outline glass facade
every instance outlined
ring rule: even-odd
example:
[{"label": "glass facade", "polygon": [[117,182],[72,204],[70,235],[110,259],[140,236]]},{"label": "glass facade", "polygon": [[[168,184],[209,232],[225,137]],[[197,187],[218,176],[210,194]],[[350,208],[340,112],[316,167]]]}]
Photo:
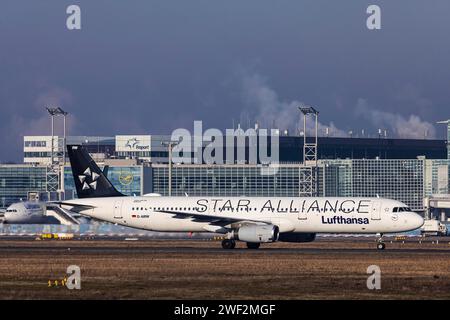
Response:
[{"label": "glass facade", "polygon": [[352,164],[353,196],[364,196],[371,197],[378,196],[398,200],[407,204],[412,210],[420,210],[423,206],[423,160],[354,160]]},{"label": "glass facade", "polygon": [[[144,193],[143,187],[143,173],[144,169],[149,169],[142,166],[118,166],[116,167],[109,167],[107,175],[108,178],[118,191],[126,195],[132,196],[135,195],[140,195]],[[76,190],[73,178],[72,171],[70,167],[66,167],[64,173],[64,187],[67,200],[76,196]]]},{"label": "glass facade", "polygon": [[22,165],[2,165],[0,168],[0,208],[7,208],[10,204],[21,201],[21,199],[25,201],[28,197],[28,192],[38,192],[47,191],[46,168],[44,167],[37,167]]},{"label": "glass facade", "polygon": [[424,183],[424,159],[408,160],[385,160],[368,159],[364,160],[330,160],[325,162],[326,173],[325,184],[325,196],[342,196],[365,197],[374,197],[378,196],[393,199],[404,202],[414,210],[423,211]]},{"label": "glass facade", "polygon": [[[182,196],[186,193],[191,196],[299,196],[300,171],[298,166],[294,165],[287,165],[281,166],[276,174],[266,174],[272,168],[248,165],[222,165],[218,166],[194,165],[179,165],[172,168],[172,196]],[[153,166],[153,192],[168,196],[168,166]]]},{"label": "glass facade", "polygon": [[424,189],[425,196],[429,196],[439,194],[450,194],[450,188],[449,184],[450,180],[450,169],[449,171],[450,164],[450,160],[444,160],[425,160],[425,166]]},{"label": "glass facade", "polygon": [[352,196],[353,191],[352,188],[352,165],[350,160],[334,160],[324,162],[324,176],[323,183],[324,195],[332,197],[335,196]]}]

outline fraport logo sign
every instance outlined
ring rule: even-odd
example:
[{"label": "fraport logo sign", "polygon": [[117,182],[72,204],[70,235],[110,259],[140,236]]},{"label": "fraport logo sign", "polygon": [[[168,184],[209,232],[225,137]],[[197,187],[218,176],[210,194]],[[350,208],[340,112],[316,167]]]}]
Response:
[{"label": "fraport logo sign", "polygon": [[125,146],[130,148],[131,149],[135,148],[136,146],[139,142],[140,141],[136,138],[131,138],[133,139],[129,139],[126,143]]},{"label": "fraport logo sign", "polygon": [[116,136],[116,145],[117,151],[127,152],[132,151],[149,151],[150,149],[150,136]]},{"label": "fraport logo sign", "polygon": [[140,141],[135,137],[133,138],[128,140],[125,146],[131,149],[136,150],[147,150],[149,149],[149,145],[140,145]]}]

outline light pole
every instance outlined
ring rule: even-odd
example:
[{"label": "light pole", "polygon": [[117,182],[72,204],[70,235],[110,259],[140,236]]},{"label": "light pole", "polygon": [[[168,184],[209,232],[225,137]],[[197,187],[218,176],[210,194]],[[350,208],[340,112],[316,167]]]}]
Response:
[{"label": "light pole", "polygon": [[[47,168],[47,191],[51,192],[56,191],[60,195],[57,197],[61,198],[61,191],[64,190],[64,173],[66,142],[66,117],[68,113],[59,107],[46,107],[47,110],[51,117],[51,159],[50,164]],[[57,163],[55,163],[55,156],[54,139],[55,135],[54,120],[55,116],[63,116],[63,139],[62,154],[60,148],[60,140],[58,139]],[[62,165],[62,171],[61,168],[61,163]]]},{"label": "light pole", "polygon": [[168,191],[170,197],[172,193],[172,153],[173,147],[179,144],[179,141],[171,141],[167,142],[162,140],[161,145],[168,147],[169,151],[169,169],[168,186],[169,190]]},{"label": "light pole", "polygon": [[[318,116],[319,112],[311,106],[301,105],[298,108],[303,115],[303,163],[300,167],[299,196],[315,196],[317,192],[317,160],[318,156],[317,152],[318,146]],[[307,130],[306,119],[308,115],[314,115],[315,121],[314,140],[308,142],[307,137]]]},{"label": "light pole", "polygon": [[65,164],[65,160],[66,138],[66,116],[69,114],[61,108],[59,107],[49,108],[51,107],[46,107],[47,110],[51,117],[51,133],[52,137],[51,148],[51,165],[55,164],[54,163],[54,117],[57,116],[63,116],[63,161]]},{"label": "light pole", "polygon": [[[304,158],[303,160],[304,164],[311,161],[317,166],[317,156],[318,134],[318,116],[319,112],[315,108],[308,106],[303,105],[298,107],[298,108],[303,115],[303,128],[304,136],[303,134],[304,144],[304,155],[303,153]],[[309,144],[307,141],[307,134],[306,119],[307,115],[313,115],[315,119],[314,142]]]}]

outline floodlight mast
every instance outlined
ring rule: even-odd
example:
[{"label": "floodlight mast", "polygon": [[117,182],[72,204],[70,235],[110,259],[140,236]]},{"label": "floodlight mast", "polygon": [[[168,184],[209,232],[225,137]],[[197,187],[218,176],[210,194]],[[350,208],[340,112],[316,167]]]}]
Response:
[{"label": "floodlight mast", "polygon": [[57,116],[63,116],[63,161],[65,164],[66,142],[66,116],[69,114],[60,107],[46,107],[47,110],[51,117],[51,134],[52,138],[51,147],[51,164],[53,167],[54,163],[54,117]]},{"label": "floodlight mast", "polygon": [[[311,106],[302,105],[298,107],[303,116],[303,138],[304,142],[303,151],[303,164],[299,168],[300,172],[299,191],[299,197],[308,197],[317,196],[317,172],[318,158],[317,154],[318,138],[318,116],[319,112]],[[315,118],[315,128],[314,132],[315,136],[313,141],[307,142],[307,131],[306,120],[308,115],[313,115]]]},{"label": "floodlight mast", "polygon": [[[64,189],[64,170],[61,170],[61,165],[63,168],[65,164],[66,154],[66,116],[69,114],[60,107],[45,107],[51,117],[51,156],[50,165],[47,166],[47,172],[46,176],[47,182],[47,191],[51,192],[54,191],[58,192],[58,198],[61,199],[61,193]],[[62,147],[59,138],[58,141],[58,150],[55,154],[54,137],[55,139],[55,129],[54,124],[56,116],[63,116],[63,143]],[[63,148],[61,153],[60,148]]]},{"label": "floodlight mast", "polygon": [[[319,112],[311,106],[303,105],[298,107],[300,111],[303,115],[303,133],[304,145],[303,162],[305,166],[309,163],[314,162],[314,165],[317,166],[317,156],[318,134],[318,116]],[[313,115],[315,118],[315,128],[314,133],[315,131],[314,143],[307,143],[307,136],[306,119],[308,115]]]}]

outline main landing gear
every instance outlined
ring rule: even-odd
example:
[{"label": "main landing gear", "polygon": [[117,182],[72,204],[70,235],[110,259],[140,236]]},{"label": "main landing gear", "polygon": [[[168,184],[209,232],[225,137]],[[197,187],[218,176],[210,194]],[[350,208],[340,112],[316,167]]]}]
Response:
[{"label": "main landing gear", "polygon": [[385,248],[385,243],[383,241],[383,234],[377,234],[378,237],[377,242],[377,249],[380,250],[384,250]]},{"label": "main landing gear", "polygon": [[[234,249],[236,245],[236,244],[235,240],[230,239],[226,239],[222,241],[222,245],[223,249]],[[247,242],[247,248],[250,249],[257,249],[260,247],[260,243]]]},{"label": "main landing gear", "polygon": [[249,242],[245,243],[247,244],[247,248],[250,249],[258,249],[260,247],[260,243],[256,243]]},{"label": "main landing gear", "polygon": [[234,240],[230,239],[226,239],[222,241],[222,245],[223,249],[234,249],[236,245],[236,242]]}]

